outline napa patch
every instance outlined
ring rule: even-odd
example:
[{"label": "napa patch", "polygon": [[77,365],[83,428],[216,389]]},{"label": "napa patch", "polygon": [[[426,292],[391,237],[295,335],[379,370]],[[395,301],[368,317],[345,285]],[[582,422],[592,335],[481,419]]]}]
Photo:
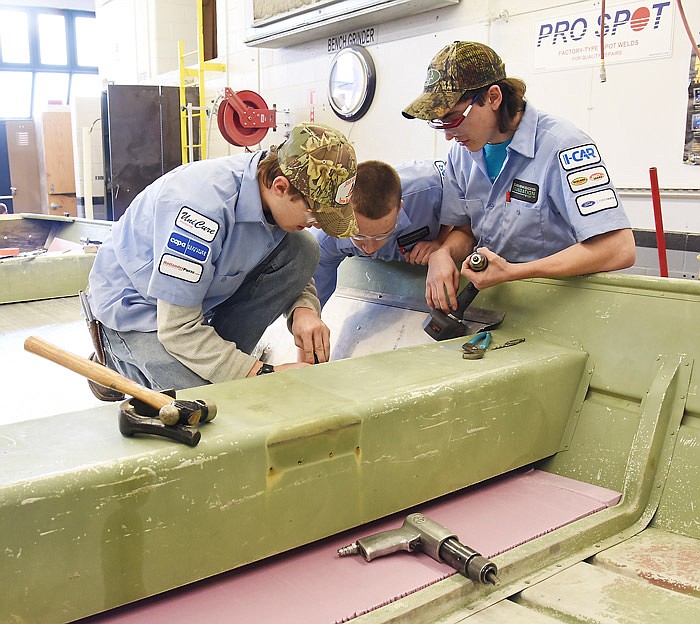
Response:
[{"label": "napa patch", "polygon": [[567,174],[567,181],[572,192],[577,193],[588,189],[606,185],[610,183],[610,179],[605,166],[601,165],[596,167],[580,170]]}]

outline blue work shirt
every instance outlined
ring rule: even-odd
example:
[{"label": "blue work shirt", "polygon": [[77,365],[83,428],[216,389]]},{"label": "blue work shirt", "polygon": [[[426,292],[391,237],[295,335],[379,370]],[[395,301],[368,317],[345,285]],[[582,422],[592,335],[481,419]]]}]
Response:
[{"label": "blue work shirt", "polygon": [[538,111],[528,102],[508,149],[504,166],[492,184],[488,176],[483,150],[473,153],[455,142],[448,155],[444,184],[441,223],[453,226],[470,226],[479,246],[485,246],[511,262],[526,262],[546,257],[599,234],[631,227],[597,147],[591,138],[568,121]]},{"label": "blue work shirt", "polygon": [[355,246],[350,238],[340,239],[332,237],[319,230],[313,232],[318,240],[320,248],[320,260],[314,278],[321,306],[324,306],[335,290],[337,283],[337,269],[344,258],[356,256],[377,258],[386,261],[405,261],[398,242],[415,233],[414,241],[403,248],[409,250],[420,240],[435,240],[440,228],[440,209],[442,198],[442,179],[444,163],[428,160],[405,163],[395,168],[401,180],[403,206],[398,215],[396,230],[380,249],[370,256]]},{"label": "blue work shirt", "polygon": [[156,308],[158,299],[184,307],[202,306],[205,315],[236,292],[247,275],[276,247],[286,234],[281,228],[269,225],[264,216],[257,178],[257,166],[263,152],[257,152],[196,162],[181,166],[159,178],[137,196],[101,246],[89,277],[89,300],[95,317],[105,325],[118,331],[155,331],[157,327]]}]

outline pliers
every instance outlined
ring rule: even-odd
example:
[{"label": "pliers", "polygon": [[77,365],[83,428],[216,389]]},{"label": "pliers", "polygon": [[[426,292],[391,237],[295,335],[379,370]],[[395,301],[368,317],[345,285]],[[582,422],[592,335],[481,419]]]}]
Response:
[{"label": "pliers", "polygon": [[482,331],[477,333],[465,343],[462,345],[463,355],[463,359],[479,359],[483,358],[485,351],[491,342],[492,337],[490,331]]}]

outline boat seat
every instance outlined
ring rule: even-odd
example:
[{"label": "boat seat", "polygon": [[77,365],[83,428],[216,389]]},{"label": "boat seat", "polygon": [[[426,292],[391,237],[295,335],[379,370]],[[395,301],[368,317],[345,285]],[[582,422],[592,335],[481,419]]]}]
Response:
[{"label": "boat seat", "polygon": [[700,606],[697,599],[700,594],[700,540],[656,529],[648,528],[636,536],[594,556],[589,562],[582,562],[522,592],[516,602],[553,617],[558,621],[567,621],[572,618],[581,621],[603,624],[624,621],[662,622],[666,624],[684,624],[700,621]]},{"label": "boat seat", "polygon": [[[215,421],[201,426],[202,442],[192,448],[158,437],[122,437],[117,430],[117,407],[112,405],[0,427],[3,470],[0,479],[0,519],[6,556],[2,571],[5,609],[23,621],[46,621],[47,612],[64,622],[108,609],[268,557],[395,513],[548,457],[565,447],[590,380],[587,353],[571,341],[563,345],[529,336],[523,344],[486,353],[482,360],[463,360],[460,340],[433,343],[183,391],[178,397],[216,402],[219,412]],[[496,330],[493,344],[516,337]]]}]

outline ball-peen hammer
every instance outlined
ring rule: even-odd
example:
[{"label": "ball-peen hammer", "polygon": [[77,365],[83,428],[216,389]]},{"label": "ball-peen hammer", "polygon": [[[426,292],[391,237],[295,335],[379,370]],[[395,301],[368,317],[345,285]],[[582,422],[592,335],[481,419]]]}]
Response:
[{"label": "ball-peen hammer", "polygon": [[66,351],[35,336],[30,336],[25,340],[24,349],[52,361],[106,387],[128,394],[157,410],[158,419],[165,425],[192,425],[212,420],[216,414],[216,407],[213,402],[180,400],[168,395],[145,387],[106,367]]}]

